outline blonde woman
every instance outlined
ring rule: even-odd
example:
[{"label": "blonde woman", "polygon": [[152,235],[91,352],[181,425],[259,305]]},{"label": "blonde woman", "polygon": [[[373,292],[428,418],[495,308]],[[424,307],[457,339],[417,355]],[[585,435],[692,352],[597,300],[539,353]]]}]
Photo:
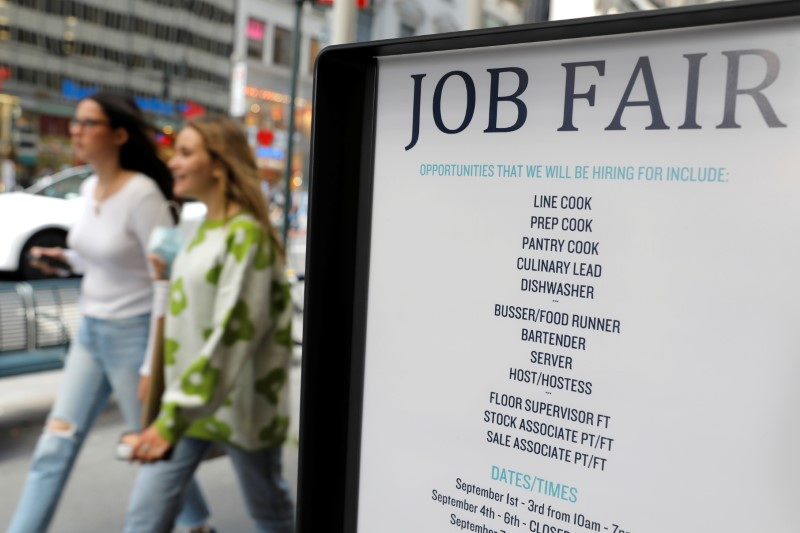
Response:
[{"label": "blonde woman", "polygon": [[287,382],[291,349],[291,299],[284,272],[282,251],[269,220],[260,188],[256,164],[241,128],[230,119],[217,118],[191,122],[176,137],[175,153],[168,165],[173,174],[175,196],[195,198],[207,206],[207,218],[173,262],[169,303],[165,318],[165,386],[160,413],[155,423],[143,431],[134,447],[133,457],[143,463],[131,497],[125,532],[170,532],[186,487],[206,452],[215,443],[223,446],[232,461],[250,513],[260,532],[289,532],[293,530],[293,507],[287,484],[281,473],[281,447],[288,427]]}]

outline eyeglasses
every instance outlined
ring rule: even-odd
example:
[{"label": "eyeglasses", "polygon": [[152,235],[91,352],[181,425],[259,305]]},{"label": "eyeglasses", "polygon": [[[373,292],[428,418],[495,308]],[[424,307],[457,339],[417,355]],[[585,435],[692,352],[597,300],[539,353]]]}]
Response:
[{"label": "eyeglasses", "polygon": [[82,119],[72,118],[69,122],[69,127],[74,130],[88,128],[93,128],[97,126],[109,124],[107,120],[99,119]]}]

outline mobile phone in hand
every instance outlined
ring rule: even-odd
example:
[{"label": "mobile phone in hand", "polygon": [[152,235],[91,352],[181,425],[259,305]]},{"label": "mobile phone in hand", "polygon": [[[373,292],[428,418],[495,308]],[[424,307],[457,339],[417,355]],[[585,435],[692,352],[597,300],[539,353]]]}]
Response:
[{"label": "mobile phone in hand", "polygon": [[115,448],[115,456],[117,460],[130,461],[132,458],[134,446],[137,436],[137,432],[126,431],[121,435]]},{"label": "mobile phone in hand", "polygon": [[115,455],[116,459],[126,461],[131,461],[133,452],[133,447],[131,444],[124,442],[119,442],[116,446],[115,451]]},{"label": "mobile phone in hand", "polygon": [[60,270],[64,270],[68,272],[72,271],[70,264],[66,262],[56,258],[44,255],[38,256],[40,257],[35,257],[30,254],[28,254],[29,261],[38,261]]}]

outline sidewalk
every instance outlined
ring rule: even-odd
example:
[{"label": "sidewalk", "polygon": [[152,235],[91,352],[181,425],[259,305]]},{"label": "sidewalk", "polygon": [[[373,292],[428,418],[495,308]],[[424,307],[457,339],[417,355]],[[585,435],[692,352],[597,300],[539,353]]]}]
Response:
[{"label": "sidewalk", "polygon": [[40,418],[44,420],[55,398],[62,373],[61,369],[50,371],[0,378],[0,427]]},{"label": "sidewalk", "polygon": [[[113,452],[116,441],[125,427],[119,412],[113,404],[101,414],[89,435],[77,460],[51,529],[51,533],[83,533],[87,531],[120,531],[136,470],[134,465],[115,459]],[[14,509],[27,473],[33,448],[57,391],[62,371],[50,371],[0,379],[0,496],[0,531],[5,531]],[[245,506],[237,478],[227,457],[222,457],[202,463],[197,475],[212,510],[212,521],[219,531],[250,533],[254,528]],[[297,440],[301,371],[299,366],[293,366],[290,376],[291,409],[290,439],[283,448],[283,472],[296,498],[298,459]]]}]

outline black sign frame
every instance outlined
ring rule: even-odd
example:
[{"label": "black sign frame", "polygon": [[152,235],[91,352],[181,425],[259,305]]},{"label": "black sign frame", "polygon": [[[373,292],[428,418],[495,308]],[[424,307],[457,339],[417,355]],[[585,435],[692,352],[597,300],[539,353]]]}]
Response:
[{"label": "black sign frame", "polygon": [[357,532],[361,425],[371,230],[373,169],[379,57],[645,32],[800,16],[800,3],[796,0],[747,0],[639,13],[589,18],[328,47],[322,51],[316,65],[315,76],[306,279],[297,515],[298,533]]}]

